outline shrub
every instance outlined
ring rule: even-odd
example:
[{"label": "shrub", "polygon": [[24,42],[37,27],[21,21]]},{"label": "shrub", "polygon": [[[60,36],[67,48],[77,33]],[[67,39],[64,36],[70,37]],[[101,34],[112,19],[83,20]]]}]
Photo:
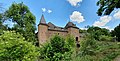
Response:
[{"label": "shrub", "polygon": [[109,41],[107,42],[114,41],[111,39],[114,39],[110,36],[101,35],[99,40],[102,41]]},{"label": "shrub", "polygon": [[66,60],[70,60],[70,58],[72,53],[71,49],[67,43],[66,44],[65,39],[57,35],[53,36],[50,40],[51,41],[46,43],[41,47],[40,48],[40,59],[43,59],[49,61],[53,61]]},{"label": "shrub", "polygon": [[36,48],[33,44],[32,46],[32,43],[25,41],[25,39],[18,33],[16,33],[12,31],[5,31],[0,37],[0,61],[35,61],[39,55],[38,51],[37,50],[37,46]]},{"label": "shrub", "polygon": [[86,55],[84,56],[78,57],[80,56],[74,57],[72,61],[97,61],[93,59],[97,58],[89,55]]},{"label": "shrub", "polygon": [[76,42],[75,44],[75,38],[74,40],[73,36],[69,35],[66,37],[66,42],[69,46],[70,47],[75,47]]},{"label": "shrub", "polygon": [[94,53],[95,48],[96,50],[97,44],[96,46],[96,41],[92,36],[91,34],[87,34],[89,35],[85,35],[87,36],[82,40],[80,46],[81,44],[80,51],[80,52],[82,56],[85,55],[93,55]]}]

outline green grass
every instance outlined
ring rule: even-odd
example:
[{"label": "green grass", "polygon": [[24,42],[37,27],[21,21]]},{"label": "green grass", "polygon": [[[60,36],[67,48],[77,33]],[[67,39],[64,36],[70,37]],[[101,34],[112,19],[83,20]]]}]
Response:
[{"label": "green grass", "polygon": [[120,56],[120,43],[118,42],[107,42],[101,41],[103,42],[97,42],[97,46],[98,46],[95,50],[94,48],[95,54],[94,55],[90,55],[80,56],[79,55],[71,58],[73,58],[73,60],[71,61],[113,61],[119,54]]}]

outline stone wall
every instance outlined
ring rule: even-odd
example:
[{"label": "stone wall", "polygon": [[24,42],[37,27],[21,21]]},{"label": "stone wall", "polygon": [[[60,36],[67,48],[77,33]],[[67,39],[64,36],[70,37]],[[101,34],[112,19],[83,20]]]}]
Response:
[{"label": "stone wall", "polygon": [[80,41],[80,36],[79,29],[75,28],[68,28],[68,34],[72,35],[76,40],[76,37],[78,37],[78,41]]},{"label": "stone wall", "polygon": [[41,44],[47,41],[48,37],[47,38],[48,30],[48,26],[44,25],[39,25],[38,28],[38,39],[40,44]]},{"label": "stone wall", "polygon": [[48,38],[49,38],[54,35],[57,34],[64,37],[67,36],[68,32],[66,31],[59,31],[55,30],[57,31],[53,30],[48,30]]},{"label": "stone wall", "polygon": [[79,29],[70,27],[71,28],[69,28],[65,30],[60,30],[52,29],[48,29],[48,26],[46,25],[39,25],[38,28],[38,36],[39,44],[42,44],[48,40],[54,35],[57,34],[61,36],[66,37],[68,34],[72,35],[75,39],[77,44],[78,42],[79,44],[80,38],[80,36]]}]

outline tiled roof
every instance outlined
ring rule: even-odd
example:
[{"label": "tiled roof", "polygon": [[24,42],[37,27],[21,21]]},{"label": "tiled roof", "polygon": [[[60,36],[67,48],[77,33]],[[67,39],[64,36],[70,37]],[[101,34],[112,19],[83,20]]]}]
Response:
[{"label": "tiled roof", "polygon": [[64,31],[65,30],[66,32],[67,28],[69,28],[70,27],[79,29],[80,28],[76,27],[76,25],[71,22],[68,22],[65,27],[62,27],[56,26],[52,23],[50,21],[47,25],[46,23],[44,16],[43,14],[40,20],[40,21],[39,25],[40,24],[46,25],[48,26],[48,29],[56,30],[60,30]]},{"label": "tiled roof", "polygon": [[45,24],[46,24],[45,17],[44,19],[44,15],[43,14],[40,20],[40,23]]},{"label": "tiled roof", "polygon": [[66,26],[64,27],[67,28],[72,27],[77,28],[79,27],[75,27],[77,26],[71,22],[68,22]]}]

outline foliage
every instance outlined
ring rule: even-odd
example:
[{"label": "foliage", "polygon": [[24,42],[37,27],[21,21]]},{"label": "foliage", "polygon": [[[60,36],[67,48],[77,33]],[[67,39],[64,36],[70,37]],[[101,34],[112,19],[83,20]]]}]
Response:
[{"label": "foliage", "polygon": [[93,27],[89,27],[87,31],[87,32],[92,34],[94,36],[92,36],[95,40],[99,41],[99,40],[102,35],[109,36],[111,35],[109,30],[104,28],[95,27],[91,26]]},{"label": "foliage", "polygon": [[107,42],[113,41],[113,37],[109,36],[101,35],[99,40],[102,41],[109,41]]},{"label": "foliage", "polygon": [[102,59],[100,60],[102,61],[113,61],[113,59],[117,57],[119,54],[118,52],[113,52],[108,54]]},{"label": "foliage", "polygon": [[102,14],[107,15],[108,15],[116,8],[120,8],[120,0],[100,0],[97,2],[97,6],[101,6],[100,7],[97,12],[97,13],[100,17]]},{"label": "foliage", "polygon": [[[79,55],[72,57],[72,61],[113,61],[117,56],[120,55],[120,49],[119,48],[120,48],[120,43],[117,42],[109,42],[108,41],[106,42],[106,41],[96,41],[95,45],[97,45],[97,47],[96,48],[93,48],[94,51],[94,54],[91,55],[91,54],[85,54],[85,55],[81,55],[80,53]],[[83,41],[82,41],[83,42]],[[92,48],[91,49],[92,49]]]},{"label": "foliage", "polygon": [[89,33],[95,32],[99,32],[100,35],[108,35],[109,36],[110,35],[110,31],[108,29],[104,28],[97,27],[91,26],[93,27],[89,27],[87,31]]},{"label": "foliage", "polygon": [[98,54],[103,56],[99,56],[102,58],[98,60],[102,61],[113,61],[113,59],[114,59],[119,55],[120,55],[119,51],[120,53],[120,48],[119,50],[120,46],[120,45],[114,42],[99,42],[98,44],[97,42],[98,47],[97,51],[98,49]]},{"label": "foliage", "polygon": [[[65,39],[57,35],[56,35],[50,39],[50,42],[44,44],[40,49],[40,55],[41,53],[40,58],[41,59],[43,59],[49,61],[53,61],[66,60],[70,60],[71,54],[72,54],[72,50],[71,50],[70,46],[74,45],[72,44],[69,45],[65,40]],[[71,38],[68,38],[67,41],[69,40],[69,41],[73,41],[73,39],[71,40]]]},{"label": "foliage", "polygon": [[84,55],[86,56],[77,57],[73,58],[73,61],[96,61],[92,59],[96,58],[97,57],[93,57],[89,55]]},{"label": "foliage", "polygon": [[6,18],[7,16],[6,21],[8,21],[9,20],[15,23],[12,29],[10,29],[20,33],[21,34],[23,34],[23,38],[24,36],[27,41],[35,42],[35,29],[36,31],[35,24],[35,20],[36,20],[34,15],[32,14],[27,6],[22,3],[13,3],[5,13]]},{"label": "foliage", "polygon": [[77,47],[75,45],[76,43],[74,37],[71,35],[67,35],[66,40],[67,45],[70,47]]},{"label": "foliage", "polygon": [[79,32],[82,33],[86,33],[88,31],[80,29]]},{"label": "foliage", "polygon": [[113,29],[110,33],[113,38],[115,35],[115,33]]},{"label": "foliage", "polygon": [[63,50],[65,45],[65,41],[64,38],[60,37],[56,35],[57,36],[53,36],[55,37],[50,39],[51,41],[50,40],[51,46],[54,50],[54,52],[57,52],[55,53],[60,52],[62,53]]},{"label": "foliage", "polygon": [[92,37],[92,34],[89,34],[82,40],[80,45],[81,45],[80,49],[81,55],[80,53],[81,56],[90,55],[94,55],[96,53],[94,51],[97,46],[96,44],[96,40]]},{"label": "foliage", "polygon": [[7,26],[3,25],[3,16],[1,12],[0,15],[0,36],[2,34],[4,30],[7,30]]},{"label": "foliage", "polygon": [[117,40],[120,41],[120,24],[116,27],[115,27],[113,32],[112,33],[113,36],[116,36]]},{"label": "foliage", "polygon": [[25,41],[24,42],[25,39],[18,33],[13,32],[15,31],[4,31],[4,35],[3,33],[0,37],[0,61],[35,61],[39,55],[38,51],[37,50],[37,46],[36,48],[33,44],[32,46],[32,43]]}]

